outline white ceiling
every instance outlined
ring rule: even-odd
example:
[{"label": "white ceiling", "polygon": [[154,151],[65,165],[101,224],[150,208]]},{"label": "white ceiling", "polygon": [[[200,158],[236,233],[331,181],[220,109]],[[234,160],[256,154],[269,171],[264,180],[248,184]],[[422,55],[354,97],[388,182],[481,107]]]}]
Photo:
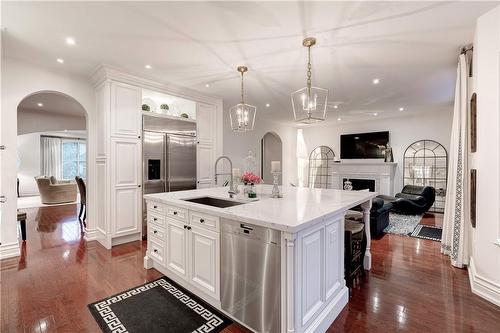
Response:
[{"label": "white ceiling", "polygon": [[[40,112],[70,116],[77,117],[85,117],[86,114],[84,108],[73,98],[63,94],[54,92],[39,92],[31,95],[22,100],[18,107],[18,112]],[[41,102],[42,106],[37,105]]]},{"label": "white ceiling", "polygon": [[[283,121],[292,121],[290,93],[305,85],[306,50],[300,45],[304,36],[315,36],[319,42],[313,49],[313,85],[330,89],[329,119],[335,121],[340,116],[344,121],[370,118],[375,111],[381,117],[402,116],[399,107],[405,107],[405,113],[430,111],[449,112],[453,97],[457,58],[460,47],[473,41],[474,23],[479,15],[499,4],[492,2],[205,2],[106,2],[30,2],[2,2],[2,25],[5,55],[52,67],[62,68],[71,72],[87,75],[100,63],[105,63],[142,76],[223,97],[227,108],[239,100],[239,77],[235,67],[245,64],[249,67],[246,82],[247,102],[258,107],[258,117]],[[68,47],[64,41],[67,36],[75,37],[77,45]],[[372,78],[380,78],[381,84],[373,85]],[[55,58],[64,58],[64,64],[58,64]],[[153,69],[144,69],[148,63]]]}]

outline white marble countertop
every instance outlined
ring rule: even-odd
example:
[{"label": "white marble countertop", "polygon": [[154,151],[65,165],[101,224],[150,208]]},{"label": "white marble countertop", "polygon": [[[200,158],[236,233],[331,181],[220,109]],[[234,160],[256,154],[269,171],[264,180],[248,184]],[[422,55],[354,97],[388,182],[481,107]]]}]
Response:
[{"label": "white marble countertop", "polygon": [[220,208],[181,200],[207,196],[229,200],[244,201],[241,193],[233,199],[229,199],[228,187],[221,187],[174,192],[151,194],[143,195],[146,200],[172,205],[217,216],[288,232],[294,233],[339,213],[343,213],[347,210],[375,197],[378,193],[357,191],[345,191],[329,189],[319,189],[288,187],[283,187],[283,198],[276,199],[269,196],[272,190],[272,185],[257,185],[257,194],[259,201],[249,201],[245,204],[226,208]]}]

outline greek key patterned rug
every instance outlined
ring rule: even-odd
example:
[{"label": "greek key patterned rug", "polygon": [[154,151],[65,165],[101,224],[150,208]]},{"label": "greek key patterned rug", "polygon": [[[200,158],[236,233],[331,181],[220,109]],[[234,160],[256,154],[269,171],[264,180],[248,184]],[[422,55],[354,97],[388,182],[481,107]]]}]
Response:
[{"label": "greek key patterned rug", "polygon": [[187,333],[191,332],[202,333],[218,333],[233,322],[212,307],[168,278],[163,277],[97,302],[88,305],[89,310],[100,327],[105,333],[144,332],[150,333],[163,332]]},{"label": "greek key patterned rug", "polygon": [[390,211],[389,216],[389,224],[384,230],[384,232],[389,233],[402,235],[409,236],[420,222],[422,218],[422,215],[406,215],[398,214]]}]

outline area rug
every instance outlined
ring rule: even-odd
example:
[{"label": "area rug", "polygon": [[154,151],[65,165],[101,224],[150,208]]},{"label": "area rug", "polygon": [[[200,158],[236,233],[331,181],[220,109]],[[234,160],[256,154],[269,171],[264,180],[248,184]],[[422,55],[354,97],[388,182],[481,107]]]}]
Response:
[{"label": "area rug", "polygon": [[440,242],[442,237],[442,228],[437,226],[424,225],[420,224],[419,224],[411,234],[410,236],[418,238],[426,239]]},{"label": "area rug", "polygon": [[185,333],[192,332],[214,333],[219,332],[232,323],[232,321],[202,300],[166,277],[162,277],[156,280],[88,305],[91,313],[103,332],[110,333],[127,332],[131,333],[140,332],[154,333],[165,332]]},{"label": "area rug", "polygon": [[389,233],[408,236],[412,233],[415,228],[420,222],[422,218],[422,215],[406,215],[398,214],[390,211],[389,216],[389,224],[384,230],[385,233]]}]

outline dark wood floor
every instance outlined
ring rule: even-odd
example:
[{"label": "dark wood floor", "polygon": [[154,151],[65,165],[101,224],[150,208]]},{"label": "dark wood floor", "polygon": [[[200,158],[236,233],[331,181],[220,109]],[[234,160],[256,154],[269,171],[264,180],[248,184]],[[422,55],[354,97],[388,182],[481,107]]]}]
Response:
[{"label": "dark wood floor", "polygon": [[[82,238],[80,225],[77,219],[77,205],[69,205],[26,210],[28,214],[28,241],[21,246],[23,255],[19,258],[1,261],[1,332],[100,332],[86,307],[87,304],[159,277],[160,273],[154,270],[147,271],[142,268],[145,245],[141,242],[130,243],[107,250],[95,242],[86,243]],[[330,332],[500,332],[500,309],[471,293],[466,270],[452,268],[445,257],[439,253],[439,243],[431,241],[386,234],[382,239],[372,241],[373,268],[362,282],[354,289],[349,303],[330,328]],[[439,216],[427,215],[423,222],[430,224],[441,224]],[[247,332],[234,324],[224,332]]]}]

